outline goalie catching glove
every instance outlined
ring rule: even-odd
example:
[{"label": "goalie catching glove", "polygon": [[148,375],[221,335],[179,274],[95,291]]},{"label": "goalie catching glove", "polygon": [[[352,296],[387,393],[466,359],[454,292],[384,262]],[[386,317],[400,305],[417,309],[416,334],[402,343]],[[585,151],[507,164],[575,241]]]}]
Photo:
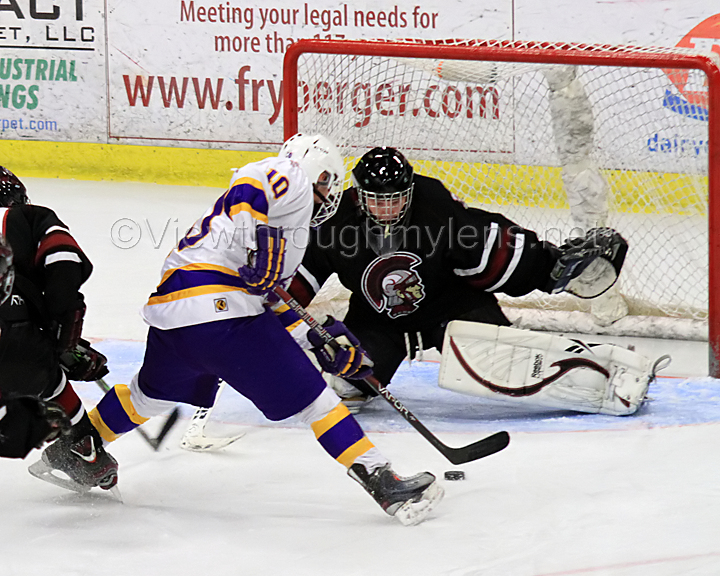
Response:
[{"label": "goalie catching glove", "polygon": [[621,416],[635,413],[644,401],[646,393],[658,370],[667,365],[668,357],[662,357],[653,363],[641,354],[610,344],[587,344],[581,341],[543,333],[471,322],[453,321],[448,325],[443,346],[439,386],[458,392],[482,397],[495,403],[550,409],[556,409]]},{"label": "goalie catching glove", "polygon": [[569,292],[581,298],[594,298],[606,292],[616,281],[620,273],[628,248],[627,241],[617,232],[610,228],[596,228],[591,230],[582,238],[569,239],[558,249],[560,253],[553,269],[547,291],[553,294],[565,291]]},{"label": "goalie catching glove", "polygon": [[361,346],[359,341],[347,328],[343,322],[337,320],[329,315],[323,324],[323,328],[334,338],[339,348],[333,348],[330,344],[326,343],[320,335],[311,330],[307,332],[307,338],[322,370],[330,374],[344,378],[353,379],[364,379],[372,374],[372,363]]}]

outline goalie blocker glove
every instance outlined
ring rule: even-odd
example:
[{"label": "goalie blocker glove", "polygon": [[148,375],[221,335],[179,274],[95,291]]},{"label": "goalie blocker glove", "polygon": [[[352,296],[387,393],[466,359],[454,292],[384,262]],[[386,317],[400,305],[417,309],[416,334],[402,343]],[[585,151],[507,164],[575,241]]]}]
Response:
[{"label": "goalie blocker glove", "polygon": [[553,294],[566,291],[582,298],[594,298],[606,292],[616,281],[620,273],[628,248],[627,241],[617,232],[610,228],[596,228],[588,231],[584,237],[566,240],[558,249],[560,253],[551,273],[547,291]]}]

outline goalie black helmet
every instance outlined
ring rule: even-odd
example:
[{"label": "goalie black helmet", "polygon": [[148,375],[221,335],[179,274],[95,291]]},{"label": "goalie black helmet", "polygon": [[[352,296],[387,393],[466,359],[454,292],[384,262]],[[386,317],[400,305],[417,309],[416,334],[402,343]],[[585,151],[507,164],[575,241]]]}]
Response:
[{"label": "goalie black helmet", "polygon": [[15,275],[13,265],[13,254],[11,249],[4,236],[0,235],[0,304],[4,303],[11,295],[13,287]]},{"label": "goalie black helmet", "polygon": [[371,150],[364,155],[352,171],[353,183],[356,189],[361,208],[365,215],[375,222],[383,226],[392,226],[401,222],[408,211],[412,200],[413,184],[413,169],[405,157],[398,150],[388,147],[378,147]]},{"label": "goalie black helmet", "polygon": [[9,170],[0,165],[0,206],[5,207],[22,204],[28,204],[28,199],[25,187],[19,179]]}]

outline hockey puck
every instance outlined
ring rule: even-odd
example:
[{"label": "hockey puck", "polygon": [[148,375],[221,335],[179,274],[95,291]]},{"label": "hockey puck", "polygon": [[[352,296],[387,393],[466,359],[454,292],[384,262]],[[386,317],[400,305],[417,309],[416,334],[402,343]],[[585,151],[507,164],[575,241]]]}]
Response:
[{"label": "hockey puck", "polygon": [[444,474],[444,479],[450,481],[465,480],[465,473],[462,471],[458,471],[454,470],[452,471],[446,471]]}]

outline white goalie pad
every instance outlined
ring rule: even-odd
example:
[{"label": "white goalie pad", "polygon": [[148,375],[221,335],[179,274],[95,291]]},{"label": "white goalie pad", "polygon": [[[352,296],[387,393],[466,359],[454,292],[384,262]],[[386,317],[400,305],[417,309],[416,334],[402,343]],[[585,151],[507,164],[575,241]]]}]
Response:
[{"label": "white goalie pad", "polygon": [[640,354],[612,344],[587,344],[580,341],[550,334],[464,321],[451,321],[445,334],[439,380],[440,387],[505,404],[613,415],[630,415],[637,411],[644,399],[660,360],[654,363]]}]

